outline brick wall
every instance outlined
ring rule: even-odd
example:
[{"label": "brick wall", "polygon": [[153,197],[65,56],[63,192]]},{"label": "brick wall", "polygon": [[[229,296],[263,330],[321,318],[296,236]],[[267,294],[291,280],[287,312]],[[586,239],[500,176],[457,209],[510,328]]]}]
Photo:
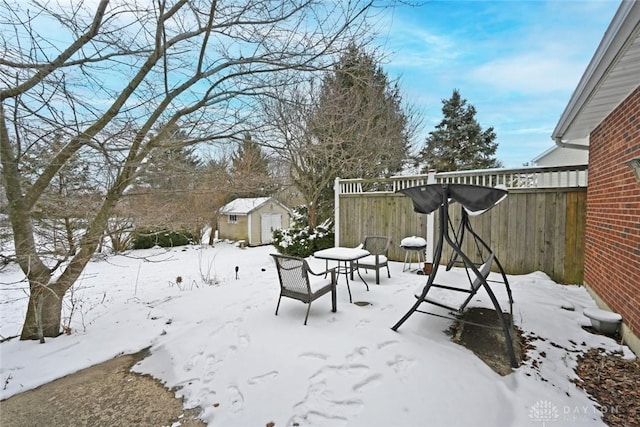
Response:
[{"label": "brick wall", "polygon": [[633,158],[640,158],[640,86],[609,115],[590,135],[589,168],[589,180],[587,194],[587,214],[586,219],[584,281],[612,310],[622,315],[624,322],[636,336],[640,336],[640,185],[625,162]]}]

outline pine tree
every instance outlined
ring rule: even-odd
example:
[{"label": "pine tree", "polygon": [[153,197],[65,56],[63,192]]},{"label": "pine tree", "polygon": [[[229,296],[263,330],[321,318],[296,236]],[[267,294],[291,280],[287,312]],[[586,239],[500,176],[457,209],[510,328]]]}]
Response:
[{"label": "pine tree", "polygon": [[366,178],[388,176],[400,170],[408,156],[409,142],[408,118],[402,107],[399,86],[390,80],[379,65],[375,56],[352,44],[339,60],[334,72],[324,79],[317,108],[311,121],[310,128],[321,144],[331,147],[336,158],[329,161],[341,161],[344,166],[340,173],[343,178]]},{"label": "pine tree", "polygon": [[333,185],[335,178],[373,178],[390,176],[400,171],[409,157],[410,141],[417,127],[416,112],[402,101],[398,84],[390,80],[383,71],[375,55],[366,51],[361,47],[353,45],[347,47],[331,72],[323,78],[319,87],[312,81],[305,85],[292,85],[284,88],[281,98],[265,102],[264,109],[269,125],[277,136],[269,146],[288,164],[289,181],[298,191],[308,213],[308,224],[313,227],[332,217],[334,200]]},{"label": "pine tree", "polygon": [[270,175],[268,157],[262,150],[259,144],[253,140],[250,134],[246,133],[243,139],[238,146],[236,151],[231,156],[231,178],[235,192],[237,197],[258,197],[268,195],[273,189],[273,180]]},{"label": "pine tree", "polygon": [[496,137],[493,127],[483,130],[475,118],[476,110],[474,106],[467,103],[466,99],[462,99],[457,88],[450,99],[443,100],[443,106],[442,110],[444,118],[429,135],[426,139],[426,143],[419,155],[419,160],[423,167],[423,172],[432,169],[443,172],[448,171],[493,168],[503,166],[494,156],[498,146],[494,141]]},{"label": "pine tree", "polygon": [[[352,44],[340,58],[333,72],[324,78],[320,91],[319,99],[305,127],[309,130],[308,145],[300,155],[308,166],[307,171],[313,176],[297,177],[297,184],[306,199],[310,223],[315,224],[331,216],[333,208],[333,181],[336,177],[347,178],[371,178],[389,176],[401,170],[408,157],[411,131],[410,117],[403,108],[399,87],[396,83],[391,82],[380,66],[376,56]],[[318,177],[323,177],[321,186],[317,186]]]},{"label": "pine tree", "polygon": [[147,160],[147,165],[139,180],[139,184],[145,185],[151,188],[171,192],[180,191],[193,187],[194,175],[201,165],[201,161],[195,151],[195,147],[191,146],[185,146],[185,142],[189,137],[181,130],[177,127],[173,127],[170,131],[166,131],[167,135],[162,142],[162,146],[157,149]]},{"label": "pine tree", "polygon": [[202,162],[195,150],[195,146],[184,145],[190,137],[176,125],[165,129],[156,148],[147,158],[144,170],[137,179],[137,185],[129,190],[127,199],[120,204],[121,215],[128,218],[137,228],[158,230],[162,229],[179,232],[188,231],[196,235],[203,223],[198,216],[199,214],[193,201],[193,196],[198,193],[197,184],[203,168]]}]

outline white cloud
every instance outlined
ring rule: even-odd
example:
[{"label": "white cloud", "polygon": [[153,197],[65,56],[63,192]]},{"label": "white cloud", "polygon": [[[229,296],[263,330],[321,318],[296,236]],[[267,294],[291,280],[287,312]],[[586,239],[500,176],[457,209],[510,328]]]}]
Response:
[{"label": "white cloud", "polygon": [[396,15],[391,19],[381,21],[379,25],[382,29],[379,40],[388,56],[389,62],[388,66],[394,68],[435,68],[442,64],[450,63],[460,56],[461,50],[454,39],[444,34],[438,34],[427,29],[423,24],[412,22]]},{"label": "white cloud", "polygon": [[584,70],[583,64],[578,65],[569,58],[560,57],[544,52],[536,52],[532,53],[525,53],[496,59],[483,64],[470,71],[470,78],[480,83],[491,85],[500,90],[526,94],[537,94],[558,91],[569,91],[576,86]]}]

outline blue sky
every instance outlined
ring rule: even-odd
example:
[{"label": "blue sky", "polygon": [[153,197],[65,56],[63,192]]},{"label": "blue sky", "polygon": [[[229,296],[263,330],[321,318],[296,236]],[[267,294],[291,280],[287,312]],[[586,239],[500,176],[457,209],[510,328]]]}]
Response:
[{"label": "blue sky", "polygon": [[424,142],[424,138],[442,118],[442,99],[448,99],[456,88],[477,110],[476,118],[483,128],[494,127],[499,145],[497,156],[507,167],[520,167],[554,145],[550,135],[619,6],[619,0],[487,1],[427,1],[417,7],[402,6],[385,16],[381,23],[384,29],[377,42],[384,59],[384,68],[390,78],[400,78],[403,98],[417,107],[423,116],[423,136],[418,139],[421,147]]}]

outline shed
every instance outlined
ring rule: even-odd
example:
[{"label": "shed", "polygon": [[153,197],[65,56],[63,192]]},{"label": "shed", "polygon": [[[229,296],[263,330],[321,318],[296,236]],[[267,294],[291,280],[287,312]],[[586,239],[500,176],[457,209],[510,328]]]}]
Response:
[{"label": "shed", "polygon": [[220,239],[244,240],[251,246],[271,243],[273,230],[290,227],[291,210],[272,197],[259,197],[257,198],[238,198],[223,206],[220,210],[220,218],[218,222],[218,233]]}]

